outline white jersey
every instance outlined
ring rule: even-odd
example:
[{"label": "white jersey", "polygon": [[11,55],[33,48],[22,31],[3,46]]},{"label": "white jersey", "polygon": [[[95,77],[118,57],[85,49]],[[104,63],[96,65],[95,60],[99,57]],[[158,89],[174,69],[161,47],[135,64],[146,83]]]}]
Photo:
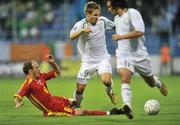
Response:
[{"label": "white jersey", "polygon": [[79,51],[82,56],[82,61],[87,62],[97,62],[101,61],[101,60],[106,58],[110,58],[110,56],[108,53],[106,46],[105,30],[108,29],[112,29],[115,27],[114,22],[113,22],[106,18],[102,16],[100,16],[96,24],[94,25],[91,24],[86,21],[86,19],[83,19],[77,22],[72,29],[71,32],[72,33],[80,29],[89,27],[90,29],[91,27],[92,32],[88,33],[82,33],[79,37],[78,44],[77,46]]},{"label": "white jersey", "polygon": [[[141,14],[136,10],[131,8],[121,16],[117,15],[118,16],[115,16],[114,20],[116,27],[116,33],[121,35],[126,34],[134,30],[138,31],[145,32],[145,28],[143,20]],[[143,58],[147,58],[148,54],[145,46],[144,45],[145,39],[144,35],[137,38],[131,39],[126,39],[118,40],[118,52],[117,56],[124,57],[122,56],[127,57],[127,56],[130,57],[132,59],[139,61],[145,59]]]}]

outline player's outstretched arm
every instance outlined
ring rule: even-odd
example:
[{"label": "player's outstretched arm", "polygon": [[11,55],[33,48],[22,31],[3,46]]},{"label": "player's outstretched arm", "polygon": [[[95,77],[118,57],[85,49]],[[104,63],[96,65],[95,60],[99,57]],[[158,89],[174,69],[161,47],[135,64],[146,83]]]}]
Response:
[{"label": "player's outstretched arm", "polygon": [[21,107],[22,105],[23,107],[23,103],[21,99],[17,96],[17,98],[16,96],[14,100],[15,102],[15,107],[13,108],[17,109]]},{"label": "player's outstretched arm", "polygon": [[53,56],[51,55],[47,55],[46,58],[49,63],[50,63],[53,68],[53,69],[59,77],[60,74],[60,69],[56,62],[55,61]]},{"label": "player's outstretched arm", "polygon": [[89,33],[93,31],[89,28],[83,28],[85,29],[81,29],[77,31],[71,33],[70,36],[71,41],[72,40],[78,37],[80,36],[78,35],[80,35],[84,32],[85,33]]}]

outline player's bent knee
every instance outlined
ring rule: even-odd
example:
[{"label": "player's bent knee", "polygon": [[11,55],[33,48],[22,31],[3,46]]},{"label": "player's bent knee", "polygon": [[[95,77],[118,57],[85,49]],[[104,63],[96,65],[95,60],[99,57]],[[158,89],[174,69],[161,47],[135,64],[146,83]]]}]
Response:
[{"label": "player's bent knee", "polygon": [[130,83],[130,78],[126,77],[121,77],[121,82],[124,83]]},{"label": "player's bent knee", "polygon": [[111,79],[105,79],[102,81],[107,87],[110,86],[111,86],[112,82],[111,84]]}]

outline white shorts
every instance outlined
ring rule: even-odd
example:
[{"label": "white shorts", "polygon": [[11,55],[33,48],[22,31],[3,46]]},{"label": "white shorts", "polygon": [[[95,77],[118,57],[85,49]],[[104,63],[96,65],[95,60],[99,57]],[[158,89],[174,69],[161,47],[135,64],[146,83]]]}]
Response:
[{"label": "white shorts", "polygon": [[152,76],[153,74],[152,69],[151,67],[149,58],[144,59],[140,61],[136,61],[131,58],[125,57],[127,58],[117,58],[117,69],[123,68],[127,68],[128,69],[134,74],[136,72],[145,76]]},{"label": "white shorts", "polygon": [[104,73],[108,73],[112,74],[112,68],[111,64],[110,59],[105,59],[97,63],[92,63],[82,62],[81,65],[80,69],[78,73],[77,80],[77,82],[83,84],[87,84],[87,80],[91,79],[95,73],[98,73],[100,75]]}]

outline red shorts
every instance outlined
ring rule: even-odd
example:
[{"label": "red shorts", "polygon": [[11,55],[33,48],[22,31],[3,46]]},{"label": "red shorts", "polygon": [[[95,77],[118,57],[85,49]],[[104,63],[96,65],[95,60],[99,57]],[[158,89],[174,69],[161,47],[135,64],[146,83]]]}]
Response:
[{"label": "red shorts", "polygon": [[69,99],[63,97],[53,96],[53,98],[51,102],[52,106],[51,104],[51,111],[43,114],[46,116],[73,116],[75,113],[74,109],[71,107],[70,106]]}]

